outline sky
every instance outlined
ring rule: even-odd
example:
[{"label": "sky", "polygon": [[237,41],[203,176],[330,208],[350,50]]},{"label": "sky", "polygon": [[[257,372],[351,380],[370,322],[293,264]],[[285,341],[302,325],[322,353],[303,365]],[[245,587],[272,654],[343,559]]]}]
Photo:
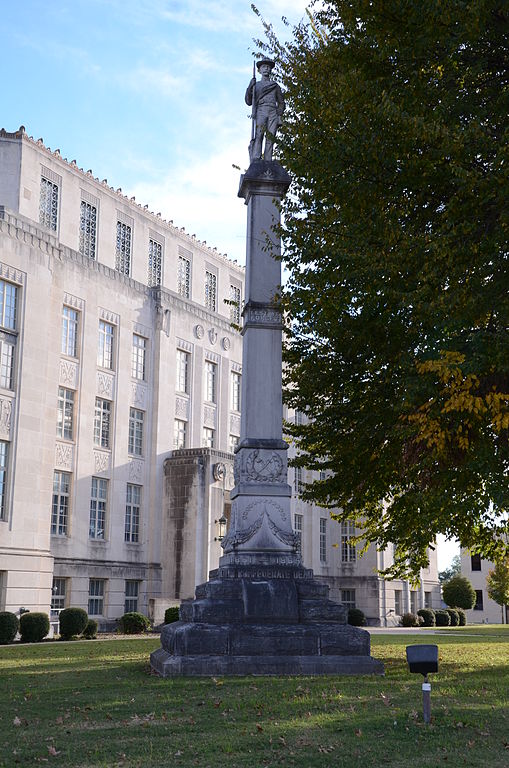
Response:
[{"label": "sky", "polygon": [[[244,93],[252,74],[253,53],[259,52],[253,39],[263,38],[263,27],[247,0],[28,0],[19,3],[0,0],[0,69],[3,73],[0,104],[0,126],[11,132],[24,125],[28,134],[87,170],[139,202],[240,263],[245,264],[246,209],[238,197],[239,171],[249,164],[247,147],[250,139],[249,109],[244,102]],[[257,9],[283,40],[291,37],[291,27],[304,19],[307,0],[257,0]],[[438,546],[439,570],[446,568],[459,545],[441,539]]]}]

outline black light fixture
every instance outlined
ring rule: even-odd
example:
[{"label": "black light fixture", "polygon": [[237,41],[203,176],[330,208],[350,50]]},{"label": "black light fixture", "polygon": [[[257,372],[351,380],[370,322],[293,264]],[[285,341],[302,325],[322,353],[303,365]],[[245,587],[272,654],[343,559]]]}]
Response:
[{"label": "black light fixture", "polygon": [[226,534],[227,518],[223,515],[219,519],[214,521],[219,527],[218,536],[213,539],[216,541],[222,541]]}]

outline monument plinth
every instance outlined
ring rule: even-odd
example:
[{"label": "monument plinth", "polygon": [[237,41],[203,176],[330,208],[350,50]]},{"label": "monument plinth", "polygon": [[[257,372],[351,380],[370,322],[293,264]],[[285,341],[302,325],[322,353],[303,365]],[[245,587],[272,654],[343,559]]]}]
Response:
[{"label": "monument plinth", "polygon": [[[275,132],[275,117],[270,111],[270,98],[274,97],[274,110],[281,108],[282,93],[270,88],[271,62],[261,61],[262,82],[251,81],[246,94],[258,107],[254,112],[254,121],[261,115],[251,147],[251,164],[241,179],[239,193],[247,205],[246,287],[243,314],[243,356],[241,438],[235,454],[230,527],[222,543],[224,552],[216,570],[210,572],[209,581],[196,587],[195,599],[182,602],[179,621],[162,628],[160,649],[151,654],[151,667],[162,676],[192,675],[297,674],[350,674],[383,673],[383,664],[370,656],[370,633],[348,625],[346,607],[328,599],[328,585],[314,579],[312,570],[303,567],[298,539],[291,526],[291,489],[287,481],[287,445],[282,438],[282,317],[275,300],[281,282],[280,239],[277,230],[280,221],[279,204],[290,186],[290,177],[278,162],[253,156],[261,147],[264,126]],[[272,134],[269,149],[272,158]]]}]

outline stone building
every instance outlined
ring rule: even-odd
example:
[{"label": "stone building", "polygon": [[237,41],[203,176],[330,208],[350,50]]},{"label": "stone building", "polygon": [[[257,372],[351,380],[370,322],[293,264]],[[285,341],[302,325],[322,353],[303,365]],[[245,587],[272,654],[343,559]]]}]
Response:
[{"label": "stone building", "polygon": [[461,550],[461,574],[467,578],[471,583],[476,593],[476,603],[472,610],[467,611],[467,620],[469,624],[478,623],[509,623],[509,609],[504,609],[488,596],[486,578],[490,571],[495,567],[493,562],[484,559],[479,555],[473,555],[465,550]]},{"label": "stone building", "polygon": [[[164,607],[192,595],[195,585],[205,580],[220,555],[220,518],[228,515],[233,456],[240,432],[242,338],[231,323],[240,324],[244,268],[92,175],[20,131],[0,135],[0,610],[58,610],[69,605],[83,606],[106,627],[127,610],[151,611],[157,621]],[[328,519],[327,512],[298,500],[299,484],[307,478],[292,470],[294,523],[301,535],[304,562],[331,585],[331,596],[362,608],[374,624],[428,603],[438,608],[440,598],[435,557],[418,591],[404,583],[380,581],[374,569],[385,566],[391,553],[371,550],[360,559],[348,540],[349,530]]]}]

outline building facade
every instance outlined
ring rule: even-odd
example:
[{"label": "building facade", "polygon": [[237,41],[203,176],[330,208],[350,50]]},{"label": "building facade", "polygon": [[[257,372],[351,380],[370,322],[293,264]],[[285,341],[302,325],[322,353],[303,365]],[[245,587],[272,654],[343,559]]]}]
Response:
[{"label": "building facade", "polygon": [[[228,513],[234,451],[240,435],[242,340],[235,327],[240,321],[245,271],[235,263],[80,168],[26,135],[24,129],[0,136],[0,610],[58,610],[70,605],[82,606],[106,628],[127,610],[139,610],[160,619],[162,608],[192,595],[196,584],[204,581],[220,555],[218,519]],[[401,582],[384,582],[375,574],[391,554],[370,551],[360,559],[348,540],[348,530],[329,519],[326,512],[298,500],[299,484],[307,479],[295,471],[294,524],[301,534],[304,562],[330,583],[333,597],[363,609],[374,624],[426,604],[439,607],[439,591],[435,560],[418,591]]]},{"label": "building facade", "polygon": [[487,560],[482,559],[480,555],[473,555],[465,550],[461,550],[461,574],[467,578],[471,583],[476,593],[476,603],[472,610],[467,611],[467,619],[468,623],[509,623],[509,612],[507,608],[504,609],[488,596],[486,578],[490,571],[495,567],[493,563]]}]

